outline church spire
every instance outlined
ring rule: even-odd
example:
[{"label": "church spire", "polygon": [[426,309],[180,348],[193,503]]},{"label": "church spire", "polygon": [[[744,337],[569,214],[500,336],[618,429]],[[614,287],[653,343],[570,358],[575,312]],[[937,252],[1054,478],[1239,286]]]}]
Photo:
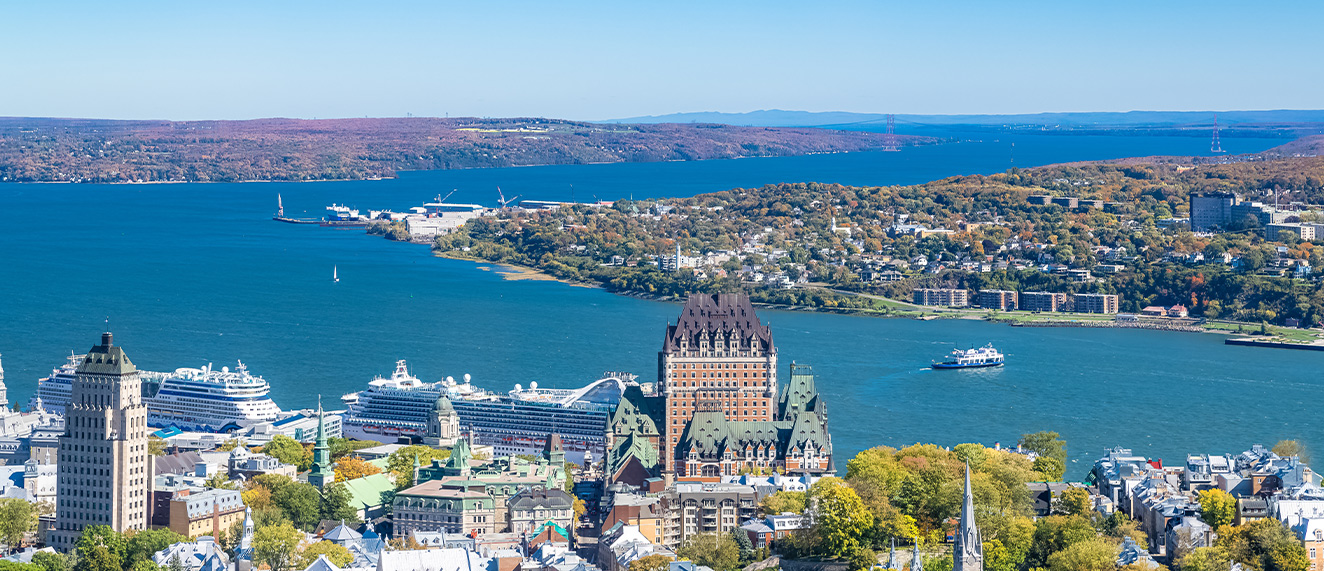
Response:
[{"label": "church spire", "polygon": [[966,465],[964,498],[959,526],[955,535],[953,552],[954,560],[953,571],[982,571],[983,558],[982,543],[975,519],[974,503],[970,475],[970,469],[968,461]]},{"label": "church spire", "polygon": [[921,556],[919,549],[919,539],[917,536],[914,540],[913,554],[911,562],[910,571],[923,571]]},{"label": "church spire", "polygon": [[331,466],[329,446],[327,440],[325,424],[325,416],[321,403],[321,398],[319,394],[318,401],[318,423],[316,439],[313,451],[313,463],[308,478],[309,483],[321,489],[334,481],[334,473]]}]

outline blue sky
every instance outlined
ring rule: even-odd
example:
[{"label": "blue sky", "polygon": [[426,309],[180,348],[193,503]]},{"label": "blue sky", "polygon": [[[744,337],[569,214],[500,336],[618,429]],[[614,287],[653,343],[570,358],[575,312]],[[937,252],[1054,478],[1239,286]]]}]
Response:
[{"label": "blue sky", "polygon": [[263,117],[460,116],[541,116],[591,120],[688,111],[740,112],[761,109],[911,113],[1019,113],[1055,111],[1310,109],[1324,108],[1324,73],[1318,27],[1324,16],[1321,2],[894,2],[882,1],[796,2],[299,2],[57,2],[0,2],[0,116],[66,116],[107,118],[232,119]]}]

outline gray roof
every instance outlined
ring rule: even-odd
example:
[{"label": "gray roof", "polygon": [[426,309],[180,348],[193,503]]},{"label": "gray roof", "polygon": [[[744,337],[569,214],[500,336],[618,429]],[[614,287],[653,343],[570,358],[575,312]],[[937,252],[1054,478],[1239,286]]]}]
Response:
[{"label": "gray roof", "polygon": [[677,324],[668,326],[663,351],[669,352],[679,349],[681,339],[687,339],[690,346],[698,348],[700,336],[732,335],[744,344],[753,341],[753,350],[776,353],[770,328],[761,324],[747,295],[741,294],[697,294],[690,297],[683,308]]},{"label": "gray roof", "polygon": [[553,488],[549,490],[543,489],[525,489],[509,499],[508,505],[511,509],[528,510],[540,508],[565,510],[573,508],[573,498],[562,490]]}]

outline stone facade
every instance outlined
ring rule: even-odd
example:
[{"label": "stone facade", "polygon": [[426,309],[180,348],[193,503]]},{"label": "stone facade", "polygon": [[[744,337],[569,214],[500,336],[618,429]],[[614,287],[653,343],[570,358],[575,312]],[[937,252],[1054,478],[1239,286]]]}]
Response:
[{"label": "stone facade", "polygon": [[84,527],[92,525],[106,525],[119,532],[146,529],[151,475],[148,461],[147,410],[142,401],[139,372],[120,347],[113,345],[111,332],[103,333],[101,344],[92,348],[77,369],[70,404],[66,411],[66,430],[59,440],[56,527],[52,539],[53,546],[62,550],[71,550]]},{"label": "stone facade", "polygon": [[551,522],[565,529],[573,529],[574,520],[573,497],[559,489],[526,489],[507,500],[509,532],[533,535],[547,522]]}]

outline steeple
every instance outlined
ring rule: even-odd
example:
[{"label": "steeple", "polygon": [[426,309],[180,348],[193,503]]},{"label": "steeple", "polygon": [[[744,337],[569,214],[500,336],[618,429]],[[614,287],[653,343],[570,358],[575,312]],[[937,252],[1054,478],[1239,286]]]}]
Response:
[{"label": "steeple", "polygon": [[919,539],[917,536],[914,540],[914,545],[912,558],[911,562],[910,571],[923,571],[921,556],[919,549]]},{"label": "steeple", "polygon": [[953,571],[983,571],[983,563],[982,541],[975,520],[974,504],[970,476],[970,470],[968,462],[966,468],[964,498],[959,526],[955,534],[953,551],[954,563]]},{"label": "steeple", "polygon": [[7,399],[7,388],[4,382],[4,372],[2,364],[0,364],[0,406],[7,410],[9,406],[9,403]]},{"label": "steeple", "polygon": [[318,423],[316,440],[313,450],[313,463],[308,478],[309,483],[321,489],[334,481],[334,473],[331,467],[329,447],[327,441],[325,425],[325,416],[321,403],[321,398],[319,394],[318,405]]},{"label": "steeple", "polygon": [[896,555],[896,540],[894,536],[891,541],[888,563],[886,569],[891,570],[900,570],[900,565]]}]

